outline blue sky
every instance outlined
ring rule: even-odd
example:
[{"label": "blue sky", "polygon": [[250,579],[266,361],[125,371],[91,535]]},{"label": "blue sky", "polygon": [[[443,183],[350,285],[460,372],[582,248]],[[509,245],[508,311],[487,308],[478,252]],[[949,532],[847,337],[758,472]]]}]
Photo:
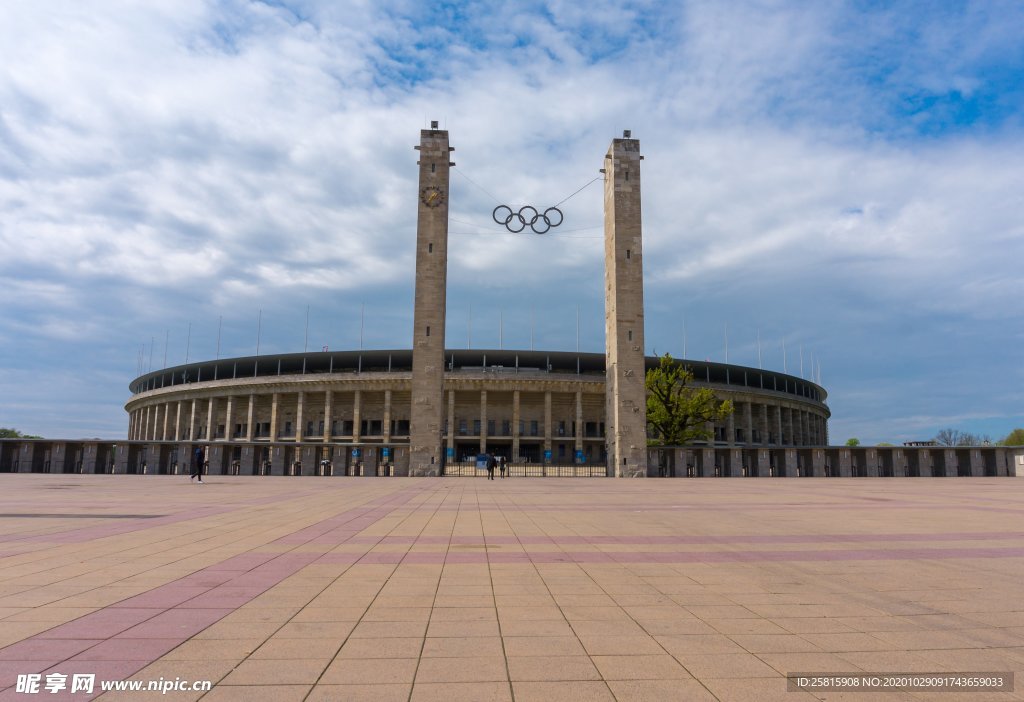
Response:
[{"label": "blue sky", "polygon": [[929,438],[945,426],[1000,437],[1024,423],[1024,169],[1024,6],[1016,2],[536,2],[500,3],[168,1],[130,4],[99,2],[7,3],[0,20],[0,425],[49,436],[124,436],[129,381],[141,370],[217,355],[226,356],[253,354],[262,314],[261,353],[302,351],[309,307],[309,348],[356,348],[365,307],[365,347],[402,348],[410,344],[418,130],[435,118],[450,130],[457,166],[452,179],[448,346],[472,347],[497,347],[501,316],[504,346],[529,348],[531,323],[537,348],[574,350],[578,307],[583,350],[603,350],[601,192],[595,183],[565,203],[565,225],[548,237],[502,234],[489,218],[496,203],[552,205],[595,178],[610,140],[630,128],[643,150],[647,351],[693,357],[723,360],[743,364],[766,366],[790,372],[819,373],[829,394],[831,439],[873,442]]}]

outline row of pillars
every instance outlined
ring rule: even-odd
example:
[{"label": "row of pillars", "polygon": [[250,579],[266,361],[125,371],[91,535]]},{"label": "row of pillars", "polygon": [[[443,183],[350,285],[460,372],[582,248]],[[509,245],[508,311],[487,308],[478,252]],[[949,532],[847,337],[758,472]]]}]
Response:
[{"label": "row of pillars", "polygon": [[[255,393],[246,398],[234,396],[223,398],[212,397],[151,404],[131,412],[129,432],[129,440],[173,441],[190,440],[209,441],[234,439],[252,441],[256,436]],[[810,411],[781,406],[739,401],[734,403],[735,409],[715,435],[715,426],[709,426],[716,442],[728,445],[828,445],[827,423],[824,417]],[[295,392],[294,423],[289,436],[280,435],[281,393],[272,394],[269,435],[262,438],[302,441],[310,436],[304,425],[306,417],[311,416],[307,409],[307,392]],[[456,399],[454,391],[447,391],[447,430],[446,446],[449,455],[453,455],[457,436]],[[573,439],[575,452],[583,449],[584,432],[583,392],[574,392],[575,414],[575,433],[560,438]],[[553,392],[545,391],[543,403],[543,430],[544,450],[549,452],[554,436],[554,424],[552,416]],[[512,456],[519,456],[520,425],[522,417],[520,390],[512,391]],[[334,391],[324,391],[323,410],[322,439],[326,443],[336,434],[333,429]],[[487,390],[480,390],[479,431],[480,451],[487,451],[489,410]],[[362,439],[363,392],[355,389],[352,408],[352,441],[357,442]],[[392,440],[392,390],[384,390],[383,415],[381,435],[385,444]],[[243,432],[235,436],[234,424],[242,424]],[[223,416],[224,434],[217,431]],[[224,403],[224,413],[220,414],[220,403]],[[244,411],[245,421],[238,421]],[[590,418],[596,423],[604,418]]]}]

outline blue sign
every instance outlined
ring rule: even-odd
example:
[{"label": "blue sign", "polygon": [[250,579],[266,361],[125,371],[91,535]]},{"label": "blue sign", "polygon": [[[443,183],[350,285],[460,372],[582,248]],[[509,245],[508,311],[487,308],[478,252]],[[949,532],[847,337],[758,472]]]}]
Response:
[{"label": "blue sign", "polygon": [[550,450],[545,450],[544,453],[544,458],[545,462],[551,462],[552,458],[552,451]]},{"label": "blue sign", "polygon": [[454,447],[448,447],[446,450],[446,454],[448,459],[450,460],[454,458],[455,452],[455,451]]},{"label": "blue sign", "polygon": [[389,458],[390,454],[390,448],[388,447],[383,447],[382,450],[382,457],[386,459]]},{"label": "blue sign", "polygon": [[361,450],[358,448],[353,448],[351,453],[352,457],[357,458],[361,457]]},{"label": "blue sign", "polygon": [[578,450],[575,452],[576,462],[581,464],[585,462],[584,454],[583,450]]},{"label": "blue sign", "polygon": [[476,469],[486,469],[487,465],[488,455],[486,454],[478,454],[476,457]]}]

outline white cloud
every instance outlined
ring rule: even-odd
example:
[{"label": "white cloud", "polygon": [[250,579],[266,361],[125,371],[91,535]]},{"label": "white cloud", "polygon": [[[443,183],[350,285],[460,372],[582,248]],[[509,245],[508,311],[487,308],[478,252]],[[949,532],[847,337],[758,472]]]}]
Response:
[{"label": "white cloud", "polygon": [[[523,330],[527,305],[585,307],[586,348],[601,348],[601,182],[566,202],[564,227],[547,237],[503,235],[489,217],[496,203],[551,205],[595,177],[610,139],[629,127],[642,143],[649,342],[668,346],[681,308],[692,305],[692,347],[711,353],[724,322],[739,331],[762,326],[773,339],[811,334],[838,388],[859,371],[856,353],[865,326],[895,311],[925,321],[941,315],[998,345],[1020,321],[1022,230],[1022,140],[1013,122],[972,128],[952,118],[943,134],[939,108],[908,114],[903,104],[953,91],[984,100],[993,66],[1020,64],[1009,21],[1019,8],[922,19],[914,10],[847,11],[843,6],[697,2],[684,5],[550,2],[486,10],[474,5],[433,9],[414,3],[301,3],[290,8],[258,3],[166,2],[132,6],[112,4],[13,5],[0,34],[0,277],[14,313],[0,325],[0,338],[65,339],[71,349],[99,342],[123,349],[103,360],[116,377],[132,375],[139,340],[219,315],[247,322],[257,309],[298,311],[311,302],[329,315],[359,299],[373,301],[388,321],[373,332],[383,346],[409,343],[417,129],[438,118],[450,129],[458,175],[453,175],[449,311],[456,314],[471,290],[479,310],[520,303],[508,316]],[[915,350],[892,337],[873,342],[912,356]],[[566,321],[545,320],[558,335]]]}]

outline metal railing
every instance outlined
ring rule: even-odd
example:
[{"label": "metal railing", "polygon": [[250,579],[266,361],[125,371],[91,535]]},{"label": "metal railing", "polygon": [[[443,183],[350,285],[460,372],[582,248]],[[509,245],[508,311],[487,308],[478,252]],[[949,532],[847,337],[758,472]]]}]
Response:
[{"label": "metal railing", "polygon": [[[548,465],[537,463],[528,463],[524,464],[508,464],[506,475],[511,478],[520,477],[606,477],[608,471],[604,465],[590,464],[570,465]],[[444,467],[444,477],[474,477],[487,478],[487,471],[483,468],[478,468],[475,463],[458,462],[460,463],[446,463]],[[500,469],[495,467],[495,478],[500,478]]]}]

